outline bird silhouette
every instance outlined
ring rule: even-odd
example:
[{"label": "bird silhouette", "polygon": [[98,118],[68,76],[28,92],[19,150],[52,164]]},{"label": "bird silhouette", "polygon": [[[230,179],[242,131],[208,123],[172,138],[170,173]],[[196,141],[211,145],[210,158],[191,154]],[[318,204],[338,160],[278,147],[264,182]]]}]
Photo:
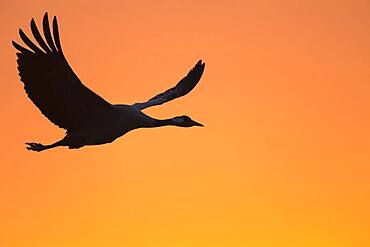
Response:
[{"label": "bird silhouette", "polygon": [[41,151],[60,146],[66,146],[73,150],[88,145],[98,145],[112,142],[119,137],[132,130],[139,128],[146,128],[166,126],[170,125],[182,127],[204,126],[184,115],[166,119],[156,119],[145,114],[141,110],[153,106],[162,104],[187,94],[197,85],[205,69],[205,65],[200,59],[183,79],[178,82],[176,86],[159,94],[145,102],[131,105],[123,104],[111,104],[85,86],[80,80],[69,65],[64,55],[60,41],[57,20],[55,16],[53,20],[53,27],[51,32],[47,11],[43,18],[43,31],[45,39],[41,36],[33,18],[30,25],[33,36],[39,46],[32,42],[20,28],[19,34],[24,43],[26,48],[12,41],[13,46],[17,49],[17,61],[20,79],[24,84],[24,88],[29,98],[50,121],[59,127],[67,130],[64,138],[50,145],[45,145],[38,143],[26,143],[28,150]]}]

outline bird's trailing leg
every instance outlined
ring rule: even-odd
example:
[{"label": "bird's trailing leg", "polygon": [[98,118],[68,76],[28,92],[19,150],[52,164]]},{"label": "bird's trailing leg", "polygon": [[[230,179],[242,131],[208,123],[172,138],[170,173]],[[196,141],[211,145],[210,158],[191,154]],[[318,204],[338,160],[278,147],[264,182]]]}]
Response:
[{"label": "bird's trailing leg", "polygon": [[44,145],[40,143],[26,143],[27,147],[27,150],[37,151],[38,152],[49,149],[60,146],[63,146],[62,140],[59,141],[49,145]]}]

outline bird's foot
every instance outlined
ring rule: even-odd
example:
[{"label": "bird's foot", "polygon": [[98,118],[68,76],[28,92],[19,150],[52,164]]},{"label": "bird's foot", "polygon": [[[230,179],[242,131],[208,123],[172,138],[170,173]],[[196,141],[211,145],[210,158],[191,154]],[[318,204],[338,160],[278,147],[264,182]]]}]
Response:
[{"label": "bird's foot", "polygon": [[42,151],[46,149],[46,146],[43,145],[39,143],[26,143],[27,146],[28,144],[27,149],[28,150],[36,151],[38,152]]}]

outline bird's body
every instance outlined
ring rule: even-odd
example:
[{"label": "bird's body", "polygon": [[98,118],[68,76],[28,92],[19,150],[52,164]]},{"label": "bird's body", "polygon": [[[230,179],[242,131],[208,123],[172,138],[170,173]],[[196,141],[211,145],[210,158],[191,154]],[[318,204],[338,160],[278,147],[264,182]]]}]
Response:
[{"label": "bird's body", "polygon": [[174,87],[158,95],[143,103],[138,103],[131,105],[120,104],[112,105],[83,85],[68,63],[63,53],[59,38],[59,33],[56,18],[53,19],[53,35],[51,35],[47,13],[45,13],[43,21],[43,29],[46,42],[41,36],[32,18],[31,29],[34,37],[40,47],[36,46],[20,29],[20,36],[30,50],[21,46],[13,41],[14,47],[21,52],[17,52],[19,74],[29,97],[32,101],[49,120],[58,126],[67,130],[66,136],[61,140],[49,145],[45,145],[37,143],[27,143],[29,150],[40,151],[59,146],[67,146],[72,149],[90,145],[98,145],[112,142],[119,137],[134,129],[156,127],[171,125],[183,127],[202,126],[185,115],[163,120],[153,118],[145,114],[141,110],[155,105],[159,105],[187,94],[196,86],[204,71],[204,64],[200,60],[191,71]]},{"label": "bird's body", "polygon": [[120,137],[130,131],[138,128],[151,127],[156,127],[156,120],[148,116],[139,110],[136,109],[129,105],[114,105],[114,111],[103,117],[93,119],[80,126],[80,128],[73,132],[67,134],[67,144],[72,148],[77,148],[86,145],[95,145],[109,143]]}]

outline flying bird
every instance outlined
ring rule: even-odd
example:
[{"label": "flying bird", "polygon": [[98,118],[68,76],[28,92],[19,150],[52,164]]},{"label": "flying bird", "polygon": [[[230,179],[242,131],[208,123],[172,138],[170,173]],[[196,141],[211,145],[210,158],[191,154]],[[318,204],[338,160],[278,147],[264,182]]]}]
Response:
[{"label": "flying bird", "polygon": [[162,104],[188,94],[198,83],[205,69],[205,65],[201,60],[173,87],[143,103],[127,104],[111,104],[84,85],[73,71],[64,55],[60,40],[57,20],[54,15],[51,31],[49,24],[47,11],[42,19],[44,39],[38,29],[34,20],[31,20],[30,25],[33,36],[37,43],[32,42],[20,28],[18,33],[26,46],[22,46],[12,40],[13,45],[17,50],[17,61],[20,78],[24,85],[24,89],[31,100],[48,119],[57,126],[66,130],[66,135],[61,140],[49,145],[44,145],[40,143],[26,143],[28,150],[41,151],[60,146],[66,146],[71,149],[77,149],[87,145],[98,145],[112,142],[129,131],[139,128],[148,128],[172,125],[181,127],[204,126],[185,115],[179,116],[168,119],[157,119],[144,114],[142,110],[149,107]]}]

